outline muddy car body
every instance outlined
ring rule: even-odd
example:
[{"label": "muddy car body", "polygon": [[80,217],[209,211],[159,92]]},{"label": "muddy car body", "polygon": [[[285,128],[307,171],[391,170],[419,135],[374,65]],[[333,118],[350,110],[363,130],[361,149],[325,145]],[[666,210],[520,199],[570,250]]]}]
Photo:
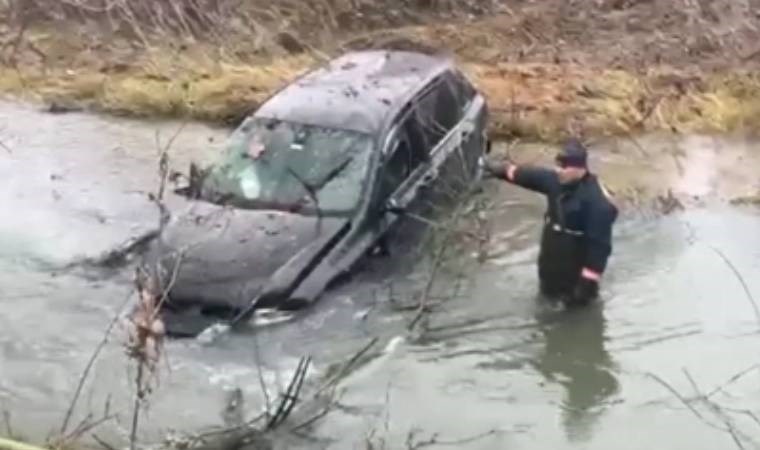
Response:
[{"label": "muddy car body", "polygon": [[153,257],[162,256],[161,279],[171,284],[165,310],[170,335],[195,335],[211,321],[227,321],[256,300],[256,308],[298,309],[315,301],[334,279],[350,270],[359,259],[374,249],[404,217],[404,211],[416,209],[433,181],[457,175],[466,184],[480,176],[479,160],[488,147],[485,129],[488,111],[485,100],[449,59],[419,53],[381,50],[349,53],[311,71],[270,97],[232,133],[225,155],[209,171],[188,211],[172,219],[152,250]]}]

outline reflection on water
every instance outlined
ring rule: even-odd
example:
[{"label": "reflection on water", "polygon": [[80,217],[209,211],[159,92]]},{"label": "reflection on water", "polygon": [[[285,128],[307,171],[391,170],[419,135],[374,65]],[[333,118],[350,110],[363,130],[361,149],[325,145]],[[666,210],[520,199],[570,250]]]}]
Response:
[{"label": "reflection on water", "polygon": [[585,308],[551,311],[539,309],[535,317],[539,328],[544,338],[544,348],[533,362],[534,368],[540,372],[547,381],[560,384],[565,389],[565,398],[561,405],[562,422],[569,441],[586,441],[591,439],[593,428],[605,410],[605,405],[611,396],[619,392],[619,384],[613,372],[612,358],[605,348],[605,321],[603,307],[603,302],[599,301]]}]

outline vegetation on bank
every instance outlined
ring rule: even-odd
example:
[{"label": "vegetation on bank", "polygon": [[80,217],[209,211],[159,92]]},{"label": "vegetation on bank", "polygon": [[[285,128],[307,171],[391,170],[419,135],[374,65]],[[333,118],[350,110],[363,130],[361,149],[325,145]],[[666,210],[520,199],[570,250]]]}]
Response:
[{"label": "vegetation on bank", "polygon": [[[643,75],[624,70],[598,70],[576,65],[503,63],[487,65],[462,61],[463,67],[486,96],[492,111],[492,130],[495,134],[552,140],[579,126],[593,135],[617,135],[642,131],[707,132],[726,132],[755,128],[760,107],[760,75],[754,72],[711,73],[684,73],[668,69],[652,70]],[[222,63],[199,59],[178,60],[159,52],[151,55],[150,62],[125,68],[120,72],[103,71],[96,67],[54,68],[44,71],[4,68],[0,69],[0,92],[42,102],[55,108],[80,109],[144,118],[188,118],[223,124],[235,123],[276,89],[320,62],[311,56],[294,56],[263,64]]]},{"label": "vegetation on bank", "polygon": [[[264,1],[186,0],[163,3],[134,0],[52,2],[48,0],[5,0],[1,13],[6,26],[0,71],[0,93],[40,101],[57,110],[80,109],[145,118],[186,118],[233,125],[273,91],[326,58],[355,48],[437,48],[452,53],[486,96],[493,112],[492,132],[529,139],[552,140],[579,128],[593,135],[618,135],[644,131],[726,132],[756,128],[754,117],[760,109],[760,73],[746,62],[754,57],[733,57],[734,44],[724,35],[716,35],[716,26],[698,28],[699,17],[678,5],[619,5],[615,2],[601,2],[599,8],[565,10],[549,1],[537,6],[515,1],[467,2],[434,1],[415,4],[393,0],[382,9],[369,2],[294,0],[267,7]],[[626,36],[637,38],[626,48],[613,48],[616,37],[622,43]],[[738,29],[730,29],[737,42],[750,42]],[[658,48],[652,42],[653,29],[663,38]],[[585,29],[599,27],[594,34]]]}]

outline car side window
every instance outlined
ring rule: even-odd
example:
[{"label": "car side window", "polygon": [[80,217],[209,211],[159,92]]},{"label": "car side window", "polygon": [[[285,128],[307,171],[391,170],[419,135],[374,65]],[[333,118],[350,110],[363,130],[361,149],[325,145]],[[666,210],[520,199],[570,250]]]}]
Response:
[{"label": "car side window", "polygon": [[384,200],[394,193],[401,184],[409,175],[412,169],[412,152],[410,142],[405,133],[400,132],[393,141],[388,158],[383,165],[381,176],[380,189],[379,198]]},{"label": "car side window", "polygon": [[429,157],[429,150],[426,143],[426,135],[423,124],[418,119],[417,108],[412,108],[406,115],[399,128],[399,138],[404,140],[405,144],[409,146],[410,158],[411,158],[410,171],[414,170]]},{"label": "car side window", "polygon": [[425,152],[430,153],[441,141],[457,124],[462,116],[460,105],[451,84],[444,78],[436,83],[417,103],[417,113],[418,119],[422,126]]},{"label": "car side window", "polygon": [[477,95],[477,91],[465,76],[458,70],[448,73],[447,80],[450,84],[461,110],[464,113],[472,101]]}]

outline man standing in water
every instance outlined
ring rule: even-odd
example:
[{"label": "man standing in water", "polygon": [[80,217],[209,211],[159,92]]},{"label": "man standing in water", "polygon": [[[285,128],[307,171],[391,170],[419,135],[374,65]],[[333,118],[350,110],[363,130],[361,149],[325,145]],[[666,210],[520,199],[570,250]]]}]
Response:
[{"label": "man standing in water", "polygon": [[561,299],[567,306],[584,306],[598,296],[599,284],[612,251],[612,229],[618,214],[616,206],[611,202],[608,194],[595,175],[590,172],[587,165],[587,150],[578,139],[569,139],[555,158],[557,166],[553,169],[515,164],[510,161],[506,164],[497,162],[486,162],[485,174],[545,195],[548,203],[544,224],[538,261],[538,271],[541,293],[548,297]]}]

